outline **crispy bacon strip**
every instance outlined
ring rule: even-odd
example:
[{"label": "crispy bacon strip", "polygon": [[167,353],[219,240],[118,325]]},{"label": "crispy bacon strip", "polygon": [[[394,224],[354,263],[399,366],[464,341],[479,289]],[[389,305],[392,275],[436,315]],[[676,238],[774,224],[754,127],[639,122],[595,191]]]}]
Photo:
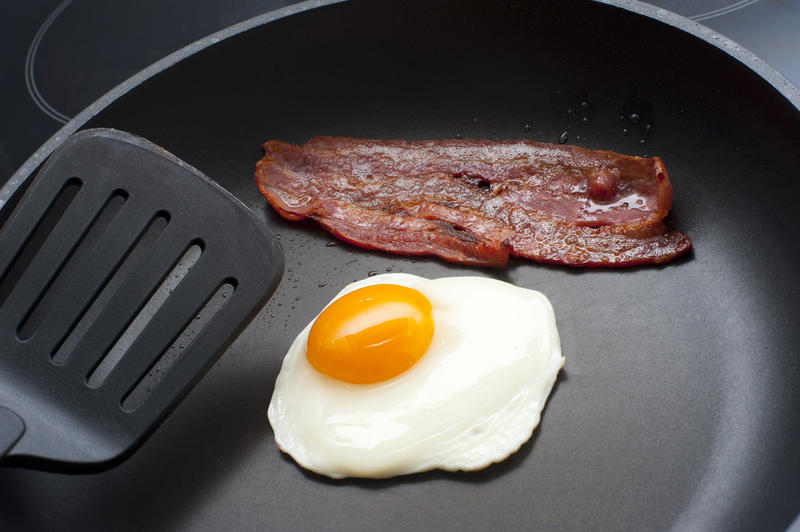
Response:
[{"label": "crispy bacon strip", "polygon": [[672,188],[661,158],[641,158],[571,146],[519,141],[444,140],[415,142],[316,137],[299,147],[275,140],[264,143],[264,157],[257,163],[255,178],[261,192],[280,214],[291,221],[311,217],[339,238],[362,247],[404,254],[435,255],[453,262],[500,267],[505,266],[510,255],[556,264],[617,267],[665,262],[688,251],[692,244],[686,234],[667,230],[662,221],[672,205]]}]

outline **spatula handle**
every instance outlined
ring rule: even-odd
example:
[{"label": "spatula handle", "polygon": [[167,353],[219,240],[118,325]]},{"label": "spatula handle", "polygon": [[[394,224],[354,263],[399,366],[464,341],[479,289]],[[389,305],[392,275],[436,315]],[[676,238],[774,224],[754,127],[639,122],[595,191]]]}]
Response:
[{"label": "spatula handle", "polygon": [[8,453],[19,440],[25,431],[26,427],[22,419],[14,412],[6,407],[0,406],[0,461]]}]

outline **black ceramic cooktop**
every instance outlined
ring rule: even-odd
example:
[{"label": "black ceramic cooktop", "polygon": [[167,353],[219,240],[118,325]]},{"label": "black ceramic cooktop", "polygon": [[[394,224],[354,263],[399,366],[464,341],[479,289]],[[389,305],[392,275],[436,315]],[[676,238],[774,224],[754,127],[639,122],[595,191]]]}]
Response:
[{"label": "black ceramic cooktop", "polygon": [[[103,0],[38,0],[31,2],[1,2],[0,25],[5,44],[0,49],[0,99],[3,111],[0,123],[0,183],[4,182],[42,143],[73,116],[114,86],[158,59],[210,33],[259,14],[295,3],[291,0],[148,0],[107,2]],[[796,85],[800,83],[800,32],[800,2],[792,0],[653,0],[650,3],[691,18],[736,41],[773,66]]]}]

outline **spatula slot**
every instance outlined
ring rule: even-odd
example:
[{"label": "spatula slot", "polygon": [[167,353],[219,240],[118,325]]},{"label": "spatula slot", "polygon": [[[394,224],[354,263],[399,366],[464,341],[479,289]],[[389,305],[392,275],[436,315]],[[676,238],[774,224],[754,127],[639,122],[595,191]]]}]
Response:
[{"label": "spatula slot", "polygon": [[[51,232],[56,226],[80,190],[83,181],[74,177],[67,180],[55,196],[44,214],[27,237],[14,258],[11,261],[5,271],[0,274],[0,305],[1,307],[37,254]],[[12,219],[8,223],[12,225],[17,221]],[[19,223],[25,223],[25,220],[19,220]],[[9,229],[5,225],[4,230]]]},{"label": "spatula slot", "polygon": [[23,341],[29,340],[37,330],[74,276],[83,266],[97,244],[124,206],[128,198],[128,193],[123,190],[116,190],[111,195],[79,239],[58,269],[19,324],[16,331],[17,337]]},{"label": "spatula slot", "polygon": [[159,384],[186,350],[191,349],[193,342],[218,313],[222,311],[230,300],[237,286],[236,279],[227,279],[208,299],[200,311],[186,327],[172,344],[153,365],[146,375],[135,386],[122,401],[122,409],[127,412],[132,412],[136,410]]},{"label": "spatula slot", "polygon": [[137,266],[152,248],[169,224],[170,216],[167,212],[160,211],[149,222],[122,258],[108,280],[73,323],[60,341],[55,346],[52,353],[52,361],[59,365],[67,362],[75,349],[101,313],[107,306],[117,291],[128,278]]},{"label": "spatula slot", "polygon": [[87,377],[87,383],[90,388],[99,388],[132,345],[136,339],[148,325],[159,309],[189,272],[192,267],[199,259],[202,253],[204,244],[199,240],[190,245],[173,268],[112,347]]}]

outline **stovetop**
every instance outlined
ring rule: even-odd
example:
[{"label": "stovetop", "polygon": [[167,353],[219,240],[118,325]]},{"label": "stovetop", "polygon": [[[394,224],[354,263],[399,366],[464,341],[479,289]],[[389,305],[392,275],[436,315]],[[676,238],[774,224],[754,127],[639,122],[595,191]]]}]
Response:
[{"label": "stovetop", "polygon": [[[40,0],[33,2],[4,2],[0,10],[0,25],[6,44],[0,53],[0,70],[3,74],[0,95],[3,106],[3,119],[0,123],[0,183],[4,182],[41,144],[73,116],[111,88],[158,59],[210,33],[267,11],[293,4],[292,0],[141,0],[135,2],[108,2],[104,0]],[[650,0],[652,4],[691,18],[732,39],[762,58],[796,84],[800,85],[800,1],[790,0]]]}]

